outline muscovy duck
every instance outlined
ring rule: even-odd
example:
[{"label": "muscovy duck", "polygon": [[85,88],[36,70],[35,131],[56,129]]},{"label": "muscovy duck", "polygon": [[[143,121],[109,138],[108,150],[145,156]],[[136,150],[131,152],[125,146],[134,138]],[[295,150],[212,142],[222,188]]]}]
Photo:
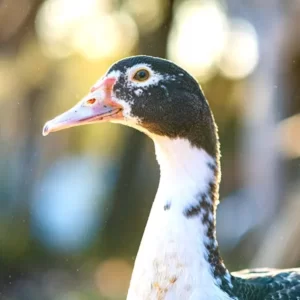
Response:
[{"label": "muscovy duck", "polygon": [[215,215],[219,197],[220,167],[220,154],[217,127],[208,103],[198,83],[189,73],[170,61],[150,56],[133,56],[121,60],[112,65],[107,72],[92,88],[89,94],[71,109],[46,123],[43,130],[43,135],[66,128],[90,123],[113,122],[129,126],[141,131],[150,137],[154,142],[157,160],[160,166],[160,182],[136,259],[127,298],[129,300],[194,300],[241,299],[245,300],[278,299],[300,299],[300,269],[279,270],[275,269],[261,269],[230,273],[224,264],[219,251],[215,229]]}]

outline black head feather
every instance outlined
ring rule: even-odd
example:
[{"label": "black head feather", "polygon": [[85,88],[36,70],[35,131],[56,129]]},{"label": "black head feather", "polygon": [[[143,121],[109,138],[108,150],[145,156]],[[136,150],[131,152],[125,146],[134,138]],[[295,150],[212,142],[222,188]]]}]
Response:
[{"label": "black head feather", "polygon": [[[189,140],[192,145],[205,149],[208,153],[214,156],[218,156],[218,140],[216,130],[216,126],[208,103],[197,81],[187,72],[172,62],[164,59],[147,56],[134,56],[122,60],[116,63],[108,70],[107,75],[114,71],[121,73],[114,87],[114,92],[117,98],[130,102],[132,115],[139,118],[142,126],[152,133],[159,135],[167,136],[171,138],[185,138]],[[126,74],[127,70],[139,64],[147,65],[155,74],[159,75],[160,80],[154,84],[142,86],[134,86]]]}]

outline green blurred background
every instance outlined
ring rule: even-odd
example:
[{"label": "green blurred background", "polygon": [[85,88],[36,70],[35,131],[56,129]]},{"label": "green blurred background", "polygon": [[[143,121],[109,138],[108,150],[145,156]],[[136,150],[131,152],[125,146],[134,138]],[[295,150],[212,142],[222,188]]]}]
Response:
[{"label": "green blurred background", "polygon": [[300,158],[300,34],[299,30],[300,4],[298,0],[281,1],[277,0],[176,0],[1,0],[0,8],[0,300],[43,300],[125,299],[133,263],[157,186],[159,175],[152,142],[140,133],[128,128],[112,124],[94,125],[62,131],[45,138],[41,135],[43,124],[78,101],[101,76],[114,61],[130,55],[145,54],[169,58],[189,71],[198,78],[211,105],[217,121],[222,145],[222,166],[221,203],[218,210],[218,236],[222,254],[230,270],[252,267],[284,267],[299,266],[300,262]]}]

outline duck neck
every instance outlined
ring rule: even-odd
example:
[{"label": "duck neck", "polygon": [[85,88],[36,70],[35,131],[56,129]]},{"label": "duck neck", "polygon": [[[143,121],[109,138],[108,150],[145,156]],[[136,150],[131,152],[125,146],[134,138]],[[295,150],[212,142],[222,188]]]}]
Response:
[{"label": "duck neck", "polygon": [[[192,145],[188,140],[182,139],[171,139],[164,137],[156,137],[154,140],[157,159],[160,166],[160,182],[154,205],[162,207],[166,213],[183,216],[187,222],[196,220],[203,234],[201,238],[207,253],[207,260],[211,267],[214,277],[220,279],[228,273],[223,263],[219,253],[216,237],[216,209],[219,199],[219,185],[220,177],[219,154],[217,153],[213,156],[208,154],[205,150]],[[196,239],[200,238],[195,236]]]},{"label": "duck neck", "polygon": [[[207,299],[203,295],[218,299],[229,299],[230,294],[226,291],[231,289],[231,277],[220,257],[215,232],[215,210],[218,199],[219,171],[219,158],[211,156],[204,150],[192,145],[187,139],[172,139],[155,135],[154,140],[157,159],[160,166],[160,182],[136,260],[131,283],[129,299],[134,299],[133,294],[146,298],[145,288],[150,296],[157,295],[163,291],[164,297],[156,299],[177,299],[174,295],[182,295],[182,299],[189,299],[190,295],[199,295],[198,299]],[[145,278],[146,285],[149,289],[144,287],[141,278]],[[152,282],[151,289],[148,282]]]}]

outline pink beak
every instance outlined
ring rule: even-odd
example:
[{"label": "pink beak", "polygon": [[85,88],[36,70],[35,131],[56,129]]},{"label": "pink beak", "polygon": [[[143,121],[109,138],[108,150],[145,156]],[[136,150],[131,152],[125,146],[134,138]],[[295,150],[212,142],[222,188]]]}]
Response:
[{"label": "pink beak", "polygon": [[86,124],[97,123],[103,121],[109,121],[113,119],[123,119],[123,115],[122,113],[123,107],[115,101],[113,99],[113,87],[116,81],[116,78],[105,78],[95,87],[92,88],[90,93],[86,96],[78,103],[73,107],[67,111],[47,122],[44,126],[43,131],[43,135],[45,136],[52,132],[53,132],[68,128]]}]

